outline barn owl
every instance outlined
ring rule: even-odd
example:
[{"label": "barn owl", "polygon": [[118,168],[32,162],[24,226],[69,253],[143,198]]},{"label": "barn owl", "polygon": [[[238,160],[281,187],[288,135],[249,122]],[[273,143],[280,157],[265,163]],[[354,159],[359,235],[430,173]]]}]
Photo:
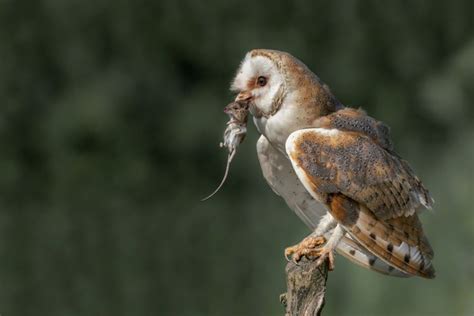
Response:
[{"label": "barn owl", "polygon": [[289,206],[313,232],[298,244],[285,250],[285,255],[298,262],[302,257],[317,260],[318,265],[327,260],[330,271],[334,268],[334,250],[359,265],[384,274],[401,277],[416,276],[434,278],[433,251],[423,231],[418,215],[422,209],[431,209],[434,200],[407,163],[394,150],[387,125],[367,115],[363,110],[346,107],[338,101],[325,84],[299,60],[288,53],[273,50],[257,49],[248,52],[243,60],[231,85],[231,90],[236,93],[235,102],[245,103],[253,117],[254,124],[261,135],[257,143],[257,152],[264,178],[275,193],[283,198]]}]

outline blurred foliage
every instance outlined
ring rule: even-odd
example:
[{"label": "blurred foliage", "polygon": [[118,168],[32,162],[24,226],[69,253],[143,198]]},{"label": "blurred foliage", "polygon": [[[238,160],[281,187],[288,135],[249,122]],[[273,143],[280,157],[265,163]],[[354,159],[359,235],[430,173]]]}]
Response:
[{"label": "blurred foliage", "polygon": [[221,180],[226,153],[218,148],[226,119],[221,109],[233,98],[227,87],[244,53],[253,48],[272,48],[291,52],[318,74],[347,106],[362,107],[391,126],[398,152],[409,161],[436,198],[436,210],[423,216],[424,225],[435,251],[436,280],[388,278],[362,269],[338,256],[336,271],[330,274],[325,315],[472,315],[474,311],[474,215],[473,211],[474,175],[474,5],[472,1],[209,1],[68,1],[60,0],[26,1],[1,0],[0,11],[0,313],[5,316],[16,315],[280,315],[284,312],[277,299],[285,289],[283,248],[302,239],[309,231],[263,181],[255,153],[256,131],[252,129],[235,160],[228,183],[216,197],[204,204],[198,201]]}]

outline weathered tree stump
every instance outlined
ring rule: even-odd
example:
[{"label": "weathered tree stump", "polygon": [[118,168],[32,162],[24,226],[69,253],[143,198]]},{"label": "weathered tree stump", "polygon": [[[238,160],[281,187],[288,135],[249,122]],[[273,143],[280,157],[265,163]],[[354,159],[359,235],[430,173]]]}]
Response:
[{"label": "weathered tree stump", "polygon": [[280,299],[286,310],[285,316],[307,316],[320,315],[325,302],[326,283],[328,274],[327,263],[317,267],[315,261],[310,261],[303,259],[297,264],[290,262],[286,265],[287,288],[287,293],[281,295]]}]

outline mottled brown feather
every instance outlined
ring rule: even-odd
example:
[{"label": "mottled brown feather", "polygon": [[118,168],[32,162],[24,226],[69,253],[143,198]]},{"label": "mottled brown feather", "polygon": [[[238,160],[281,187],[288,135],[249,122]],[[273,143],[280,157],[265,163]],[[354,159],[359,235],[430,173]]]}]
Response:
[{"label": "mottled brown feather", "polygon": [[355,131],[339,132],[329,136],[310,129],[295,140],[293,156],[299,165],[304,169],[319,192],[324,195],[335,193],[341,193],[365,205],[380,219],[386,219],[398,217],[403,215],[408,216],[414,213],[420,207],[431,207],[432,200],[428,192],[405,161],[391,151],[385,149],[367,135]]},{"label": "mottled brown feather", "polygon": [[361,133],[369,137],[384,149],[393,150],[393,145],[390,136],[390,130],[387,125],[369,116],[361,109],[357,109],[346,107],[338,111],[318,119],[316,122],[316,126],[330,129],[334,128],[343,131],[349,131]]}]

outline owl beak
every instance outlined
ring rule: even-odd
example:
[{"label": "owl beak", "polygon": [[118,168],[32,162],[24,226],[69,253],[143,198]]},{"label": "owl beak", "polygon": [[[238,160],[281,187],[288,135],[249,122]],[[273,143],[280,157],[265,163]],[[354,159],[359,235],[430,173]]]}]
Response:
[{"label": "owl beak", "polygon": [[248,91],[243,91],[239,93],[235,99],[235,102],[249,101],[252,97],[252,94]]}]

